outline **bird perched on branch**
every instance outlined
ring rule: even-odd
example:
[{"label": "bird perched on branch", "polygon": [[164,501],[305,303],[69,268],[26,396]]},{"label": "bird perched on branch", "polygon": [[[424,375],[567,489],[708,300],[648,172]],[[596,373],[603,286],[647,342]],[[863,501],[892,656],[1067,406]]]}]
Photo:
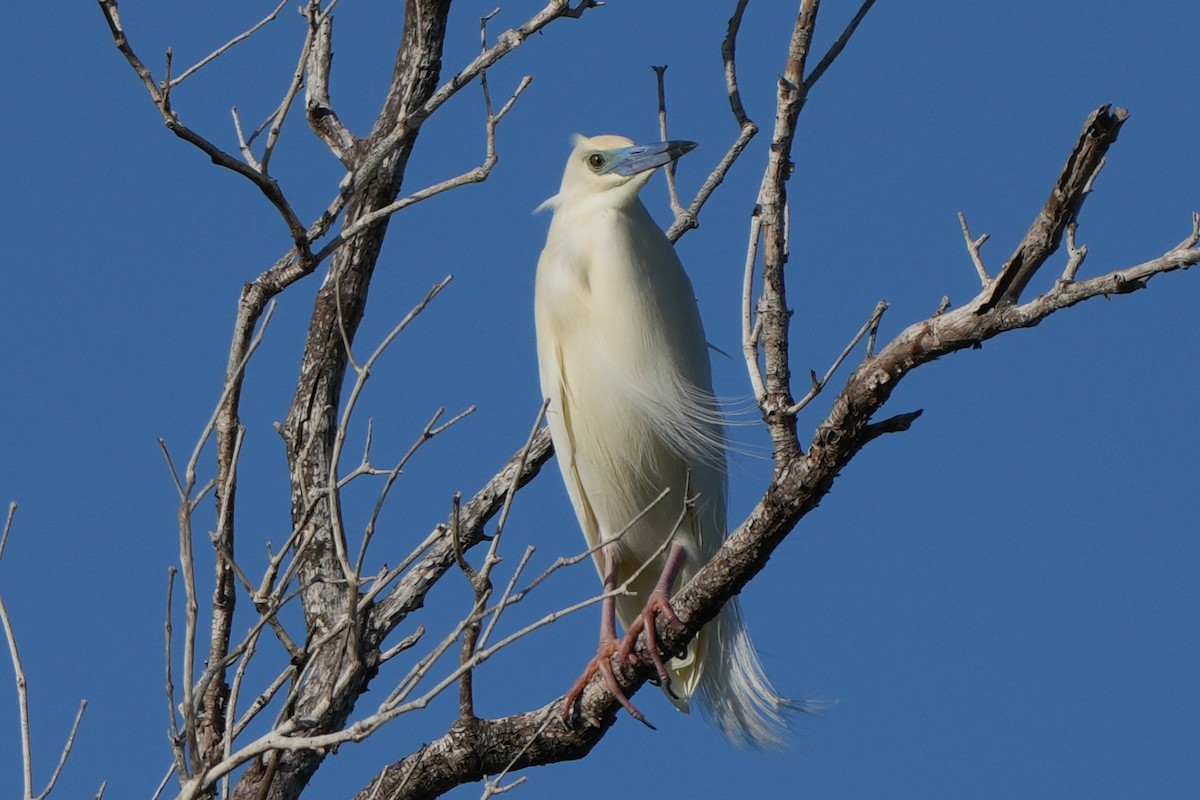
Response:
[{"label": "bird perched on branch", "polygon": [[[657,167],[670,163],[695,147],[695,143],[674,140],[639,146],[622,136],[576,137],[558,193],[541,206],[554,210],[547,241],[538,263],[535,304],[540,379],[558,463],[576,513],[608,593],[628,582],[628,591],[603,601],[599,652],[568,696],[563,715],[569,715],[589,679],[599,669],[616,697],[635,718],[646,721],[618,687],[609,660],[615,653],[627,658],[643,628],[662,685],[676,706],[687,712],[691,697],[731,740],[759,745],[779,742],[787,701],[776,695],[750,641],[735,597],[690,643],[685,654],[664,658],[657,645],[653,619],[660,610],[672,624],[680,625],[668,602],[672,587],[687,582],[719,548],[726,532],[726,460],[721,414],[713,395],[708,349],[693,288],[672,246],[637,196]],[[628,631],[624,642],[617,639],[615,615]]]}]

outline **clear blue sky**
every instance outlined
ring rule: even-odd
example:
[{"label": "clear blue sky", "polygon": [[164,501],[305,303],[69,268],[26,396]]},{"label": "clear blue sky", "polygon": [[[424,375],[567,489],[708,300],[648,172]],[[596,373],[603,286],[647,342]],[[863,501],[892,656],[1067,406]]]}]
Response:
[{"label": "clear blue sky", "polygon": [[[895,393],[890,411],[926,410],[912,431],[871,444],[742,595],[766,668],[785,694],[827,701],[828,711],[797,720],[794,744],[779,752],[740,751],[648,689],[636,697],[659,733],[623,718],[587,760],[531,771],[521,797],[1040,797],[1194,797],[1200,782],[1200,536],[1196,502],[1200,274],[1165,275],[1138,295],[1094,302],[918,371]],[[218,396],[238,290],[286,249],[286,230],[255,190],[168,133],[91,2],[13,5],[6,11],[7,124],[0,128],[5,189],[0,452],[0,500],[22,503],[0,576],[29,674],[39,785],[48,775],[81,696],[91,704],[57,797],[87,797],[107,778],[111,798],[147,797],[169,764],[161,650],[165,575],[175,556],[175,498],[155,437],[184,460]],[[881,3],[810,99],[796,143],[790,280],[794,372],[822,371],[881,298],[890,302],[882,337],[979,288],[954,213],[964,211],[994,270],[1011,251],[1042,203],[1088,112],[1107,101],[1132,111],[1081,218],[1088,275],[1154,258],[1186,236],[1200,197],[1195,41],[1200,11],[1190,3]],[[490,74],[497,99],[527,72],[535,82],[499,130],[500,162],[490,180],[414,208],[393,221],[359,342],[368,350],[438,278],[453,272],[455,282],[384,360],[364,399],[382,461],[401,453],[437,406],[480,411],[422,452],[401,481],[373,552],[392,563],[446,514],[453,490],[470,493],[522,442],[538,406],[532,311],[532,275],[549,217],[530,212],[556,189],[573,131],[657,138],[653,64],[666,64],[672,135],[701,143],[679,170],[688,197],[737,132],[724,102],[719,47],[731,3],[612,3],[549,28]],[[271,426],[285,411],[317,276],[287,294],[247,381],[238,535],[251,565],[289,526],[282,447]],[[768,140],[760,135],[681,245],[713,345],[738,353],[738,295],[746,232]],[[295,61],[302,21],[288,8],[274,25],[175,91],[184,120],[231,148],[230,105],[254,125],[277,101]],[[477,680],[480,714],[496,716],[537,706],[567,688],[593,651],[597,617],[590,609],[490,662]],[[366,132],[389,76],[400,4],[343,0],[337,11],[333,102],[356,133]],[[120,6],[135,47],[158,72],[167,45],[185,66],[265,12],[270,3],[126,3]],[[445,731],[454,703],[440,702],[360,746],[346,746],[318,776],[311,797],[351,796],[382,765]],[[742,90],[749,114],[768,130],[795,3],[751,3],[740,41]],[[482,156],[481,99],[469,87],[426,126],[405,182],[410,190],[473,166]],[[519,497],[507,536],[510,565],[527,542],[536,545],[535,568],[583,546],[555,469]],[[305,218],[323,209],[341,173],[296,115],[273,164]],[[16,704],[6,658],[0,668],[0,792],[20,786]],[[586,565],[549,583],[512,624],[589,595],[595,575]],[[486,3],[458,3],[445,59],[447,73],[471,58]],[[741,519],[766,481],[766,459],[737,457],[731,475],[731,513]],[[741,360],[715,359],[719,394],[739,399],[750,393]],[[825,2],[817,33],[821,52],[858,4]],[[452,576],[430,602],[459,614],[470,598]],[[492,30],[522,22],[539,3],[507,2]],[[655,178],[646,200],[665,221],[664,182]],[[365,712],[389,687],[386,671],[360,706]],[[819,401],[800,420],[811,432],[828,405]],[[753,427],[735,435],[765,452]]]}]

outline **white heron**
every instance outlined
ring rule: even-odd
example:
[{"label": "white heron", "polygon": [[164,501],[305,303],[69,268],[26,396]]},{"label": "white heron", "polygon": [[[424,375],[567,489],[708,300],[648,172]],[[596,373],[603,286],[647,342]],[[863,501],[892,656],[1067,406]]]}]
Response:
[{"label": "white heron", "polygon": [[[569,714],[588,679],[599,669],[616,697],[635,718],[646,721],[619,689],[608,661],[616,653],[627,655],[644,627],[661,683],[676,706],[687,712],[691,697],[732,742],[758,745],[779,743],[789,702],[776,694],[749,639],[736,597],[694,638],[683,656],[663,659],[654,636],[654,614],[660,610],[674,619],[668,600],[674,584],[687,582],[720,546],[726,531],[726,460],[721,414],[713,395],[708,348],[692,286],[673,247],[637,196],[655,170],[695,148],[694,142],[669,141],[640,146],[621,136],[576,137],[559,192],[541,207],[553,209],[553,217],[537,269],[535,307],[541,391],[549,401],[547,417],[563,478],[588,545],[599,548],[594,558],[606,591],[613,591],[649,562],[624,595],[603,602],[599,653],[569,695],[563,714]],[[614,614],[628,631],[624,643],[618,640]],[[685,516],[685,493],[696,500]],[[670,491],[659,503],[651,505],[665,488]]]}]

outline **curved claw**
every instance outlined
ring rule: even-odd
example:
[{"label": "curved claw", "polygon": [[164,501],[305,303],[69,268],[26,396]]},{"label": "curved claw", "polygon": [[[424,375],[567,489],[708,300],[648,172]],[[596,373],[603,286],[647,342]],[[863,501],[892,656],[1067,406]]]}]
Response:
[{"label": "curved claw", "polygon": [[617,682],[611,663],[612,656],[620,652],[622,646],[614,638],[601,642],[596,655],[589,663],[585,670],[566,695],[560,715],[564,722],[569,723],[575,708],[582,696],[584,690],[597,671],[601,673],[609,690],[631,717],[645,725],[652,730],[656,730],[655,726],[647,720],[645,716],[627,697]]},{"label": "curved claw", "polygon": [[656,668],[660,685],[674,698],[679,698],[671,688],[671,681],[658,640],[655,619],[657,612],[661,611],[668,624],[680,631],[686,630],[686,626],[680,621],[670,605],[666,591],[655,590],[650,596],[644,609],[627,631],[618,651],[623,658],[637,659],[633,652],[638,636],[645,630],[647,642],[647,649]]}]

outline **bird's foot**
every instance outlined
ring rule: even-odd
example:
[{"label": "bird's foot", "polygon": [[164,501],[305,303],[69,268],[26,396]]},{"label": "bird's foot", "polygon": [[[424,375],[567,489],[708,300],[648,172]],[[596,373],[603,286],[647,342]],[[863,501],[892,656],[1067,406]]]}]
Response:
[{"label": "bird's foot", "polygon": [[598,670],[602,674],[607,687],[625,710],[635,719],[653,730],[657,729],[648,721],[645,716],[627,697],[617,682],[612,666],[611,659],[613,655],[620,653],[622,658],[629,658],[629,653],[622,653],[623,645],[614,638],[601,641],[596,655],[588,665],[584,672],[566,695],[560,714],[564,722],[569,724],[574,711],[582,696],[584,689]]},{"label": "bird's foot", "polygon": [[676,694],[671,689],[671,681],[658,640],[655,624],[656,614],[661,611],[668,625],[680,632],[686,631],[686,626],[680,621],[670,605],[666,591],[656,590],[651,595],[645,607],[627,631],[618,651],[623,658],[635,658],[633,651],[639,636],[644,628],[646,635],[647,649],[656,668],[659,685],[672,696],[678,699]]}]

